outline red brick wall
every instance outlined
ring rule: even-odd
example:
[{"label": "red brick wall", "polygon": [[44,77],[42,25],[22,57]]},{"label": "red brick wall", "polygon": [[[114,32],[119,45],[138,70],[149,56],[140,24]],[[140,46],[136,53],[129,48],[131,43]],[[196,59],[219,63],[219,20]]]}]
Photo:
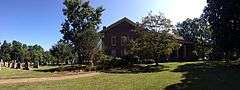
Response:
[{"label": "red brick wall", "polygon": [[[126,45],[121,45],[121,40],[122,42],[121,37],[123,36],[127,36],[129,40],[130,39],[133,39],[135,37],[135,33],[133,31],[135,27],[130,24],[126,22],[124,22],[114,27],[109,29],[105,32],[104,33],[104,40],[103,38],[104,46],[105,51],[106,49],[107,54],[111,55],[111,52],[114,48],[116,51],[116,56],[119,57],[123,56],[124,49],[126,49]],[[114,35],[116,38],[116,46],[112,46],[111,43],[111,39]]]}]

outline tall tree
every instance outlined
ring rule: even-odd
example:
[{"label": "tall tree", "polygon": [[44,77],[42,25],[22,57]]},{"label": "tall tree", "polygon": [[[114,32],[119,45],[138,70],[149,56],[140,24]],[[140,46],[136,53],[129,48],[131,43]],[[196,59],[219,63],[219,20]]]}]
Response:
[{"label": "tall tree", "polygon": [[176,25],[178,34],[182,37],[187,41],[195,43],[193,45],[193,46],[195,53],[198,58],[203,58],[210,54],[212,50],[212,41],[211,37],[212,35],[212,31],[208,22],[203,18],[196,18],[192,19],[187,19],[181,23],[179,23]]},{"label": "tall tree", "polygon": [[[7,43],[7,41],[4,41],[2,45],[1,46],[1,53],[0,51],[1,55],[1,59],[2,58],[4,62],[8,62],[9,63],[10,62],[11,58],[10,54],[11,56],[10,52],[11,54],[11,43]],[[11,67],[9,65],[11,64],[9,64],[8,67]]]},{"label": "tall tree", "polygon": [[44,63],[45,65],[52,64],[53,64],[56,59],[55,58],[51,53],[50,51],[45,51],[44,54]]},{"label": "tall tree", "polygon": [[34,62],[34,68],[38,68],[40,63],[41,64],[43,63],[41,63],[43,59],[44,49],[39,45],[33,45],[35,46],[31,46],[27,47],[30,49],[28,50],[31,58],[31,62]]},{"label": "tall tree", "polygon": [[23,49],[23,54],[24,60],[23,58],[24,64],[24,68],[22,69],[27,70],[29,70],[29,63],[31,60],[30,50],[29,52],[30,49],[28,48],[30,47],[25,44],[24,43],[22,47]]},{"label": "tall tree", "polygon": [[56,57],[57,61],[57,65],[61,64],[60,63],[64,64],[62,63],[68,64],[68,61],[72,60],[71,61],[74,59],[75,55],[73,51],[73,49],[70,44],[69,44],[65,42],[60,42],[62,41],[59,42],[54,46],[50,49],[51,54],[55,57]]},{"label": "tall tree", "polygon": [[[18,67],[20,63],[23,62],[23,52],[22,43],[17,41],[13,41],[12,43],[11,58],[13,60],[12,64],[12,68],[20,68]],[[17,65],[15,65],[16,63]],[[14,66],[18,66],[16,67]]]},{"label": "tall tree", "polygon": [[[240,45],[240,4],[239,0],[208,0],[207,2],[207,6],[204,11],[205,18],[208,20],[212,27],[211,27],[213,30],[213,38],[215,42],[215,47],[214,49],[215,53],[224,53],[221,55],[217,55],[220,56],[226,56],[224,57],[226,60],[230,60],[231,58],[231,57],[235,56],[239,57]],[[238,56],[237,54],[238,52]]]},{"label": "tall tree", "polygon": [[175,27],[171,24],[171,20],[166,18],[163,13],[159,12],[159,14],[154,15],[154,13],[153,15],[152,12],[148,13],[148,16],[144,17],[143,16],[142,23],[141,22],[142,26],[145,26],[143,27],[150,31],[157,32],[163,32],[161,31],[168,32],[172,32],[174,28]]},{"label": "tall tree", "polygon": [[[170,20],[165,18],[162,14],[156,15],[149,14],[148,16],[144,17],[142,23],[136,31],[138,36],[136,40],[132,41],[130,45],[131,51],[133,52],[142,58],[155,60],[157,66],[160,59],[160,58],[167,57],[172,53],[174,49],[176,49],[179,45],[177,42],[176,38],[168,31],[171,31],[173,28],[173,24],[172,26]],[[142,27],[147,30],[142,30],[142,28],[140,27]]]},{"label": "tall tree", "polygon": [[99,38],[99,36],[97,32],[98,26],[101,22],[102,11],[103,13],[104,9],[101,7],[97,7],[96,9],[89,5],[89,1],[77,0],[65,0],[64,3],[65,7],[63,10],[64,14],[66,17],[65,21],[62,25],[62,29],[60,31],[64,36],[63,35],[63,39],[72,43],[78,55],[79,61],[79,63],[83,63],[85,61],[83,60],[89,61],[91,54],[97,43]]}]

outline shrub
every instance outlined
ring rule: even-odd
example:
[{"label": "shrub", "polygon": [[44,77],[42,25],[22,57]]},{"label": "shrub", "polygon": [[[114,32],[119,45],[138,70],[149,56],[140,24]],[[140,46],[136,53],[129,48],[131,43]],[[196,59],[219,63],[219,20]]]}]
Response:
[{"label": "shrub", "polygon": [[109,57],[108,59],[103,60],[100,62],[99,63],[97,66],[97,70],[106,70],[114,68],[125,68],[129,66],[130,65],[132,65],[132,63],[128,63],[130,62],[126,59],[118,58]]},{"label": "shrub", "polygon": [[105,54],[101,51],[99,52],[98,53],[95,58],[97,60],[96,63],[96,70],[107,70],[113,68],[124,68],[130,66],[128,65],[133,65],[133,64],[138,62],[138,58],[133,56],[134,55],[127,55],[122,58],[117,58],[111,57]]},{"label": "shrub", "polygon": [[107,55],[102,51],[97,51],[99,52],[95,55],[94,59],[95,57],[95,62],[94,62],[96,66],[96,70],[104,70],[102,69],[110,68],[110,65],[111,57]]},{"label": "shrub", "polygon": [[123,57],[123,58],[127,63],[128,61],[129,66],[130,65],[141,63],[139,61],[139,57],[138,56],[134,56],[134,55],[129,54]]}]

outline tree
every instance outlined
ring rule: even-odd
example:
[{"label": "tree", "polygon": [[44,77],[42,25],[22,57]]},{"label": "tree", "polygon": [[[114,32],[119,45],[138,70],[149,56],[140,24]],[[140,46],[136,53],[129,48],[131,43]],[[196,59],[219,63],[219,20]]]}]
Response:
[{"label": "tree", "polygon": [[29,70],[29,63],[31,60],[31,56],[29,46],[28,46],[25,44],[24,43],[22,47],[23,49],[23,54],[24,60],[23,58],[24,64],[24,68],[22,69],[26,70]]},{"label": "tree", "polygon": [[45,51],[44,54],[44,61],[45,65],[49,64],[53,64],[56,59],[55,58],[51,53],[50,51]]},{"label": "tree", "polygon": [[175,27],[171,24],[171,20],[166,18],[163,14],[164,13],[159,12],[159,14],[153,15],[151,11],[149,14],[148,12],[148,16],[144,17],[143,18],[142,23],[141,23],[144,28],[150,31],[157,32],[163,32],[161,31],[168,32],[172,32],[174,28]]},{"label": "tree", "polygon": [[[225,60],[229,60],[234,58],[231,57],[235,57],[239,58],[240,44],[240,4],[239,0],[208,0],[207,2],[207,6],[204,11],[204,16],[209,22],[213,31],[214,47],[215,54],[218,54],[215,56],[224,56]],[[220,52],[223,55],[219,55]]]},{"label": "tree", "polygon": [[64,40],[70,42],[74,47],[78,55],[79,63],[83,64],[84,62],[84,60],[89,61],[92,55],[91,54],[93,50],[96,46],[99,38],[99,34],[97,32],[98,26],[101,22],[102,11],[103,13],[104,9],[101,7],[96,8],[96,9],[89,5],[89,1],[85,2],[84,2],[81,0],[65,0],[64,3],[65,7],[63,10],[64,14],[66,17],[65,21],[62,25],[62,29],[59,31],[64,35],[63,38]]},{"label": "tree", "polygon": [[13,41],[12,43],[11,58],[13,60],[12,65],[11,67],[14,68],[20,68],[20,63],[23,62],[23,52],[22,43],[17,41]]},{"label": "tree", "polygon": [[[21,69],[22,63],[25,63],[23,69],[25,70],[29,70],[29,62],[34,62],[34,66],[37,66],[38,68],[38,62],[42,62],[40,61],[43,60],[43,56],[44,52],[43,48],[39,45],[29,46],[25,44],[23,44],[20,42],[16,41],[12,41],[12,43],[7,43],[7,41],[3,41],[5,42],[1,45],[0,50],[0,60],[1,58],[4,62],[4,66],[6,61],[7,63],[8,61],[8,67],[17,68],[17,69]],[[11,65],[10,63],[11,60]]]},{"label": "tree", "polygon": [[34,62],[34,68],[38,68],[40,63],[41,64],[43,63],[41,63],[43,59],[44,49],[39,45],[33,45],[35,46],[31,46],[27,47],[30,49],[28,50],[31,58],[31,62]]},{"label": "tree", "polygon": [[67,65],[69,60],[73,60],[75,56],[74,51],[70,44],[69,44],[65,42],[60,42],[62,41],[58,42],[54,47],[53,45],[52,49],[50,49],[51,54],[55,57],[56,57],[57,61],[57,65],[59,65],[59,63],[64,63],[65,61],[65,65],[66,63]]},{"label": "tree", "polygon": [[[6,42],[8,41],[4,41],[2,45],[1,46],[1,52],[0,50],[1,56],[1,60],[2,58],[4,62],[4,66],[6,61],[7,62],[9,63],[11,59],[10,53],[11,51],[11,44],[9,43]],[[8,67],[11,67],[9,65],[11,64],[8,64]]]},{"label": "tree", "polygon": [[136,30],[138,36],[136,40],[132,41],[130,47],[132,52],[136,54],[142,58],[147,59],[153,59],[155,62],[157,66],[161,57],[166,57],[170,55],[173,51],[173,50],[177,48],[179,44],[177,42],[176,38],[170,33],[168,32],[171,31],[173,28],[173,24],[172,26],[170,20],[165,18],[162,14],[156,15],[152,15],[151,12],[148,16],[144,17],[142,23],[139,27],[140,27],[146,28],[146,30],[142,30],[142,28]]},{"label": "tree", "polygon": [[209,24],[205,19],[201,17],[202,18],[187,19],[181,23],[179,23],[176,25],[177,29],[177,33],[182,37],[183,37],[185,41],[189,41],[194,43],[193,47],[195,52],[196,52],[196,56],[199,58],[203,58],[210,54],[212,50],[212,40],[211,35],[212,37],[212,31]]}]

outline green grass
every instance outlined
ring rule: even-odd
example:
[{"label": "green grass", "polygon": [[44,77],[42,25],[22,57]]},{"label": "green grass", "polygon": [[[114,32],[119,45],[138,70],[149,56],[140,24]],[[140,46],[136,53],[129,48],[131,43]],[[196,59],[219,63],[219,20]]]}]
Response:
[{"label": "green grass", "polygon": [[[23,78],[30,78],[45,77],[60,76],[64,74],[61,73],[57,73],[43,72],[39,72],[31,70],[21,70],[6,68],[1,68],[0,73],[0,79],[8,79]],[[53,68],[51,67],[42,67],[38,69],[42,70],[41,69]]]},{"label": "green grass", "polygon": [[[135,74],[121,75],[117,75],[105,74],[93,77],[85,78],[81,78],[73,80],[53,81],[38,83],[10,85],[0,86],[1,90],[134,90],[154,90],[152,89],[158,90],[163,88],[169,85],[176,83],[178,83],[181,78],[181,76],[177,74],[173,74],[165,73],[163,74],[159,73],[155,73],[153,74]],[[171,75],[171,77],[168,76]]]},{"label": "green grass", "polygon": [[28,83],[20,84],[8,85],[4,85],[0,86],[1,90],[51,90],[134,90],[156,90],[163,89],[167,86],[172,84],[179,83],[182,78],[182,73],[178,73],[172,72],[170,71],[173,70],[178,66],[184,64],[182,63],[166,63],[168,64],[163,64],[168,67],[166,71],[157,72],[151,73],[146,73],[130,74],[132,73],[126,74],[109,74],[103,73],[97,76],[91,77],[82,78],[71,80],[54,81],[50,81],[38,83]]},{"label": "green grass", "polygon": [[165,69],[163,71],[150,73],[141,73],[133,74],[135,73],[115,74],[111,74],[103,73],[97,76],[81,78],[72,80],[53,81],[49,81],[38,83],[25,83],[9,85],[0,85],[0,90],[239,90],[239,86],[240,78],[239,79],[240,72],[239,65],[225,65],[227,64],[217,62],[217,63],[190,62],[189,62],[187,63],[166,63],[160,64],[165,66]]}]

